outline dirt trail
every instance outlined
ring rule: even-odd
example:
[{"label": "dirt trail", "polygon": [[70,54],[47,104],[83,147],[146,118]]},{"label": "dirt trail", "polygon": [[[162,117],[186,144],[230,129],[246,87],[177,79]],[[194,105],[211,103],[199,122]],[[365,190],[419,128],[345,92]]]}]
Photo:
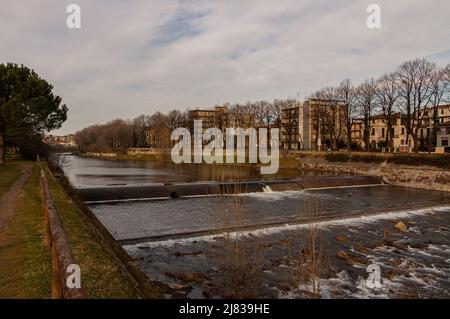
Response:
[{"label": "dirt trail", "polygon": [[31,169],[30,165],[23,164],[19,166],[22,171],[22,174],[4,195],[0,199],[0,240],[3,236],[3,233],[9,221],[13,215],[15,211],[17,200],[18,195],[23,186],[28,178],[30,177],[31,173]]}]

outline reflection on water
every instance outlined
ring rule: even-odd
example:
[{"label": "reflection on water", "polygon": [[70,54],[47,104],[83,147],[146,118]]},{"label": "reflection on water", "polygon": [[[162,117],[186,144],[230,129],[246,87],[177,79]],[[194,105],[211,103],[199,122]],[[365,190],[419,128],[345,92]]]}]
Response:
[{"label": "reflection on water", "polygon": [[76,187],[121,184],[142,184],[160,182],[166,183],[173,182],[219,181],[228,181],[232,180],[243,181],[267,179],[290,179],[305,175],[313,174],[295,169],[280,169],[276,175],[260,175],[260,169],[256,167],[231,165],[179,165],[171,163],[164,163],[153,161],[124,161],[93,159],[84,158],[76,155],[64,154],[60,154],[59,159],[60,165],[64,170],[72,185]]}]

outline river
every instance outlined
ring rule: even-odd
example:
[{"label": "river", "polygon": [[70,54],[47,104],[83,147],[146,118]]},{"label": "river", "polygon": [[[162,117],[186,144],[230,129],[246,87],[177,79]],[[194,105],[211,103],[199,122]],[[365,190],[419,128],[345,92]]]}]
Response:
[{"label": "river", "polygon": [[[216,256],[226,256],[228,244],[220,232],[233,229],[246,242],[259,247],[264,241],[264,257],[258,279],[258,288],[252,290],[248,297],[305,298],[299,286],[292,286],[291,269],[292,246],[298,245],[299,232],[295,227],[308,224],[312,217],[324,224],[323,233],[332,256],[344,249],[351,258],[343,260],[336,259],[334,268],[324,278],[322,297],[357,298],[361,297],[391,298],[407,291],[417,297],[450,297],[450,280],[448,275],[450,267],[450,194],[386,185],[367,186],[244,194],[221,196],[203,196],[187,198],[133,201],[113,203],[89,203],[91,210],[143,269],[150,279],[165,283],[168,292],[166,298],[183,297],[198,298],[227,296],[223,275],[230,266]],[[159,183],[238,180],[279,179],[294,178],[315,173],[292,170],[281,171],[277,176],[261,177],[258,170],[246,167],[195,165],[176,165],[168,163],[88,159],[74,155],[60,155],[61,166],[75,188],[103,185],[132,185]],[[366,273],[367,264],[378,262],[388,276],[385,288],[378,291],[358,286],[361,282],[360,275]],[[409,232],[399,233],[394,226],[399,221],[406,223]],[[242,271],[254,264],[244,265]]]}]

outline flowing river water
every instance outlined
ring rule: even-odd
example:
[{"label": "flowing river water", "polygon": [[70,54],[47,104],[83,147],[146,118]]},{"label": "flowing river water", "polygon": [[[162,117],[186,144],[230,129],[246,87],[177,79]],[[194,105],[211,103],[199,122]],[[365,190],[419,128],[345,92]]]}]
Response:
[{"label": "flowing river water", "polygon": [[[90,203],[91,210],[143,269],[150,279],[163,282],[168,292],[167,297],[189,297],[193,298],[235,296],[228,286],[226,258],[217,258],[227,256],[227,237],[222,234],[223,230],[234,230],[251,255],[257,250],[265,257],[259,262],[260,269],[246,297],[303,297],[307,288],[294,279],[292,261],[299,258],[294,252],[302,251],[299,234],[304,233],[312,215],[319,224],[330,255],[338,256],[323,281],[320,297],[340,297],[344,298],[365,297],[408,297],[397,295],[406,290],[412,297],[450,297],[450,194],[388,185],[370,185],[364,186],[274,192],[267,188],[265,192],[222,196],[202,196],[176,199],[136,200],[106,203]],[[294,170],[281,170],[277,176],[261,177],[257,169],[249,167],[185,165],[180,166],[168,163],[132,161],[115,161],[91,159],[66,154],[58,156],[60,164],[74,188],[106,185],[135,185],[157,183],[193,183],[204,181],[279,179],[291,179],[316,173]],[[383,270],[384,286],[377,290],[369,289],[360,282],[366,275],[366,265],[377,262]],[[408,232],[399,232],[393,226],[400,220],[408,226]]]}]

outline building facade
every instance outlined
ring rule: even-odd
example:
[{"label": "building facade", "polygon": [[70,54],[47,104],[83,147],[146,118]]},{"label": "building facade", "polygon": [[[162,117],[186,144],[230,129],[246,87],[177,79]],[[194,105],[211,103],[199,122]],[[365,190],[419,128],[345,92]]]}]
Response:
[{"label": "building facade", "polygon": [[74,134],[62,135],[63,136],[56,135],[46,134],[48,135],[44,135],[43,139],[44,143],[52,145],[71,146],[76,146],[75,140],[75,136]]},{"label": "building facade", "polygon": [[450,152],[450,119],[449,121],[439,124],[437,132],[437,152]]},{"label": "building facade", "polygon": [[345,105],[342,101],[313,98],[309,98],[300,105],[296,105],[282,109],[282,140],[285,149],[312,150],[321,150],[331,148],[336,148],[347,139],[344,117],[344,109]]},{"label": "building facade", "polygon": [[[352,142],[360,148],[362,149],[379,150],[383,149],[397,151],[405,148],[412,149],[414,146],[414,142],[412,136],[407,134],[407,130],[405,121],[400,112],[392,115],[390,121],[391,131],[389,136],[388,128],[389,126],[384,116],[380,115],[373,116],[368,123],[369,126],[366,130],[366,125],[363,120],[359,119],[353,121],[352,126]],[[369,147],[367,148],[366,142],[368,139]],[[388,141],[390,138],[390,145],[388,145]]]},{"label": "building facade", "polygon": [[282,109],[282,114],[281,125],[282,123],[281,132],[281,144],[284,149],[289,150],[297,150],[301,149],[302,141],[301,142],[299,131],[300,127],[299,123],[300,119],[300,105],[298,104],[296,105],[289,106]]}]

